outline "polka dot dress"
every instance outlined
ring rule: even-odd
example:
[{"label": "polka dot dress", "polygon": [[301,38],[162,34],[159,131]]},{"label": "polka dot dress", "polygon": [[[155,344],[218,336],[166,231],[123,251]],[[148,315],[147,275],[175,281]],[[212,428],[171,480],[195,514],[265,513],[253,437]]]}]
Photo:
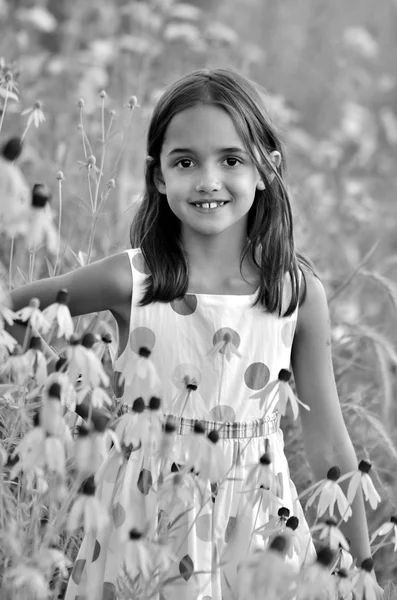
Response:
[{"label": "polka dot dress", "polygon": [[[300,520],[298,529],[301,548],[289,559],[297,568],[305,560],[314,558],[314,549],[295,487],[290,479],[277,412],[277,397],[266,414],[260,408],[260,397],[252,398],[270,382],[277,380],[280,369],[290,369],[290,356],[298,311],[286,318],[264,313],[260,306],[251,307],[256,295],[186,294],[182,300],[139,307],[148,271],[139,248],[126,251],[130,257],[133,279],[133,290],[129,340],[125,349],[115,363],[115,370],[127,373],[139,356],[140,347],[147,347],[158,375],[158,382],[149,389],[141,382],[127,376],[120,401],[121,411],[128,411],[139,395],[147,402],[153,394],[161,397],[164,413],[176,416],[177,434],[171,457],[161,463],[162,473],[177,471],[183,463],[187,440],[197,419],[204,420],[208,431],[222,427],[223,433],[219,441],[229,472],[227,481],[204,484],[198,477],[193,487],[190,509],[178,521],[178,528],[171,525],[184,510],[154,491],[160,471],[160,460],[137,448],[123,462],[112,452],[97,474],[97,494],[111,515],[111,524],[102,534],[85,536],[69,582],[66,600],[115,600],[120,597],[117,592],[118,578],[122,573],[125,546],[121,543],[126,530],[146,524],[148,537],[159,531],[168,531],[174,559],[167,575],[170,581],[155,597],[159,600],[233,600],[238,578],[238,564],[250,550],[266,547],[266,540],[256,532],[277,514],[278,507],[285,506]],[[271,468],[277,482],[277,502],[270,503],[259,494],[247,493],[245,479],[265,451],[272,456]],[[283,302],[286,307],[290,297],[290,286],[286,282]]]}]

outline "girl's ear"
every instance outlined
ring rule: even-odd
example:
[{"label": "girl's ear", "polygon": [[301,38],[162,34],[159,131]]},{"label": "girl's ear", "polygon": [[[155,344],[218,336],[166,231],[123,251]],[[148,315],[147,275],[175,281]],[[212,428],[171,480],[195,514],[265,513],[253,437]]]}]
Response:
[{"label": "girl's ear", "polygon": [[[155,185],[157,189],[160,194],[166,194],[166,188],[163,176],[162,177],[161,166],[157,165],[151,168],[153,168],[153,180]],[[147,164],[149,167],[152,163],[153,165],[154,160],[151,156],[147,156],[146,160]]]},{"label": "girl's ear", "polygon": [[[280,152],[275,150],[270,153],[270,158],[276,170],[280,167],[281,163],[281,156]],[[275,176],[275,172],[274,174],[273,172],[269,174],[269,181],[272,182]]]}]

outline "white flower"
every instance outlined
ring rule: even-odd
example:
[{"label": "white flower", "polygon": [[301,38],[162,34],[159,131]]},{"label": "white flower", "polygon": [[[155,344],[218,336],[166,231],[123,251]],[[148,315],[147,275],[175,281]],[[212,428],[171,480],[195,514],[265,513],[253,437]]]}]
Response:
[{"label": "white flower", "polygon": [[194,426],[194,433],[187,436],[186,443],[186,451],[184,459],[188,470],[193,469],[196,474],[203,480],[209,480],[210,482],[223,480],[226,476],[228,467],[226,461],[225,456],[220,446],[217,445],[219,435],[216,430],[211,431],[208,436],[204,436],[205,430],[201,422],[197,421]]},{"label": "white flower", "polygon": [[341,600],[353,600],[353,583],[349,575],[347,570],[342,568],[335,572],[337,589],[340,599]]},{"label": "white flower", "polygon": [[347,498],[350,505],[353,501],[360,484],[365,498],[369,503],[372,509],[375,510],[381,499],[368,473],[372,466],[370,462],[365,460],[361,460],[358,466],[358,470],[347,473],[339,478],[339,482],[343,481],[351,477],[347,492]]},{"label": "white flower", "polygon": [[394,550],[395,553],[397,550],[397,515],[390,516],[390,521],[382,524],[373,534],[371,537],[370,543],[371,545],[377,536],[385,536],[384,541],[393,532]]},{"label": "white flower", "polygon": [[68,306],[68,290],[62,289],[57,294],[55,303],[48,306],[43,312],[44,318],[45,316],[50,323],[56,322],[58,329],[57,338],[64,336],[68,341],[74,332],[74,325]]},{"label": "white flower", "polygon": [[84,482],[82,486],[81,491],[74,503],[70,511],[67,525],[68,531],[73,531],[83,526],[85,533],[90,532],[101,532],[108,526],[110,519],[108,512],[98,499],[95,496],[95,489],[94,476],[90,475]]},{"label": "white flower", "polygon": [[41,302],[36,298],[32,298],[28,306],[23,308],[19,310],[15,313],[15,318],[20,320],[24,322],[28,321],[34,332],[45,334],[49,331],[51,325],[49,321],[43,315],[39,308]]},{"label": "white flower", "polygon": [[14,450],[11,456],[13,459],[18,454],[20,459],[13,467],[10,474],[10,479],[14,479],[21,471],[29,471],[30,469],[38,467],[59,474],[62,478],[65,474],[65,449],[62,440],[57,437],[48,435],[41,426],[37,426],[25,434],[25,435]]},{"label": "white flower", "polygon": [[52,384],[55,383],[59,384],[61,392],[61,396],[60,397],[62,406],[67,407],[70,411],[74,411],[76,407],[76,403],[77,393],[75,388],[71,382],[67,373],[58,371],[55,371],[49,375],[46,381],[44,391],[47,393]]},{"label": "white flower", "polygon": [[321,540],[325,540],[331,549],[332,550],[336,550],[340,547],[349,552],[349,545],[345,537],[338,527],[336,519],[332,518],[327,519],[324,524],[317,525],[312,528],[312,532],[320,530],[319,539]]},{"label": "white flower", "polygon": [[36,101],[33,106],[21,112],[21,116],[28,115],[28,118],[26,128],[30,127],[32,123],[33,123],[37,129],[40,125],[42,123],[46,120],[44,114],[42,110],[42,105],[40,101]]},{"label": "white flower", "polygon": [[95,342],[94,336],[90,333],[86,333],[82,338],[81,343],[76,339],[71,338],[71,344],[66,350],[66,356],[68,363],[68,368],[70,380],[75,383],[81,374],[82,384],[92,387],[98,387],[102,384],[105,388],[109,386],[109,378],[105,372],[100,361],[91,348]]},{"label": "white flower", "polygon": [[48,600],[48,582],[42,573],[38,569],[22,563],[18,563],[13,567],[7,569],[5,573],[4,582],[5,586],[12,590],[14,597],[25,598],[29,598],[33,600]]},{"label": "white flower", "polygon": [[36,208],[32,207],[30,213],[29,226],[26,238],[27,246],[29,250],[33,250],[44,244],[50,253],[54,255],[57,253],[59,245],[58,233],[53,221],[51,209],[49,205],[47,205],[41,208]]},{"label": "white flower", "polygon": [[146,443],[150,435],[150,420],[146,411],[145,413],[145,404],[142,398],[140,397],[134,401],[132,408],[132,412],[127,412],[124,414],[115,422],[114,427],[115,432],[122,445],[127,447],[131,445],[134,449],[138,449],[142,444],[142,439]]},{"label": "white flower", "polygon": [[3,232],[10,237],[20,234],[24,235],[27,230],[30,206],[30,190],[26,180],[19,167],[14,161],[19,155],[18,151],[22,151],[22,144],[18,138],[13,138],[4,145],[0,159],[0,232]]},{"label": "white flower", "polygon": [[264,541],[278,535],[283,532],[286,526],[287,521],[290,516],[290,510],[286,507],[282,506],[278,511],[277,516],[271,517],[268,522],[263,525],[255,530],[254,533],[260,534]]},{"label": "white flower", "polygon": [[334,507],[336,501],[341,518],[346,521],[352,514],[352,510],[343,492],[338,483],[340,474],[340,470],[337,466],[330,468],[327,474],[327,478],[318,482],[304,491],[301,495],[302,496],[311,491],[313,491],[306,504],[306,508],[310,507],[319,495],[319,501],[317,509],[317,514],[320,518],[328,509],[330,516],[334,516]]},{"label": "white flower", "polygon": [[211,357],[215,356],[219,352],[224,354],[228,362],[230,362],[233,356],[237,356],[238,358],[242,358],[243,356],[237,349],[235,345],[232,340],[232,337],[230,333],[226,332],[223,337],[223,339],[215,344],[206,354],[207,357]]},{"label": "white flower", "polygon": [[129,531],[129,540],[124,554],[125,558],[125,564],[130,576],[133,578],[139,572],[145,580],[149,580],[154,570],[156,564],[154,555],[152,549],[152,544],[149,543],[138,529],[134,528]]},{"label": "white flower", "polygon": [[380,600],[383,596],[383,591],[378,584],[373,574],[373,562],[372,558],[367,558],[362,562],[360,570],[353,574],[352,578],[354,598],[357,600]]},{"label": "white flower", "polygon": [[25,354],[25,358],[29,366],[29,375],[34,378],[38,386],[40,387],[44,385],[46,381],[48,373],[47,372],[47,365],[45,357],[42,351],[42,346],[41,339],[37,337],[32,337],[29,344],[29,348]]},{"label": "white flower", "polygon": [[204,418],[209,418],[209,412],[199,392],[197,392],[198,386],[197,378],[186,375],[184,378],[182,390],[178,393],[172,401],[170,408],[170,412],[174,415],[179,417],[194,418],[198,414]]},{"label": "white flower", "polygon": [[301,571],[298,578],[298,589],[297,600],[317,600],[320,598],[334,598],[336,593],[336,581],[330,570],[330,566],[334,560],[334,554],[330,548],[326,547],[319,550],[316,562],[304,567]]},{"label": "white flower", "polygon": [[95,387],[91,389],[90,387],[84,387],[77,392],[77,404],[81,404],[87,396],[89,396],[89,400],[93,408],[103,409],[104,405],[112,406],[113,402],[111,398],[108,394],[103,388],[99,387]]},{"label": "white flower", "polygon": [[149,389],[153,391],[153,393],[157,390],[160,384],[160,380],[156,369],[150,357],[151,351],[146,347],[140,347],[138,355],[134,354],[126,353],[119,358],[117,367],[120,372],[118,384],[121,385],[124,381],[127,386],[131,385],[135,378],[146,381]]},{"label": "white flower", "polygon": [[[278,379],[269,383],[261,390],[249,397],[252,398],[260,398],[260,407],[261,411],[265,406],[265,413],[270,412],[275,408],[275,404],[278,402],[277,407],[279,412],[282,416],[286,414],[287,405],[289,400],[292,410],[294,419],[298,418],[299,410],[299,404],[307,410],[310,411],[310,407],[299,400],[294,393],[289,383],[291,372],[285,369],[281,369],[278,376]],[[270,401],[271,393],[274,392],[272,401],[271,399]]]}]

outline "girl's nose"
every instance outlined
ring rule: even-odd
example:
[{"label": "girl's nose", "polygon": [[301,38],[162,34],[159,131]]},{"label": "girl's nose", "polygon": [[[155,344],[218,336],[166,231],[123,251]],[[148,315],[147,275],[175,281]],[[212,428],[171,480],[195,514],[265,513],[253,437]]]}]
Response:
[{"label": "girl's nose", "polygon": [[221,184],[219,180],[213,172],[209,172],[205,173],[202,173],[196,185],[195,190],[197,192],[201,192],[208,193],[220,190],[221,188]]}]

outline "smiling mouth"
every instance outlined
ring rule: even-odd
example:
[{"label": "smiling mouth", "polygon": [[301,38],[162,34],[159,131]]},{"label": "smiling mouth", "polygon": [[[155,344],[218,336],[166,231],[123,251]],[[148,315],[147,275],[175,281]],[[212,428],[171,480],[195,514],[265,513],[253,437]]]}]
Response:
[{"label": "smiling mouth", "polygon": [[210,202],[204,202],[192,203],[194,206],[201,210],[214,210],[223,206],[229,202],[230,201],[212,201]]}]

